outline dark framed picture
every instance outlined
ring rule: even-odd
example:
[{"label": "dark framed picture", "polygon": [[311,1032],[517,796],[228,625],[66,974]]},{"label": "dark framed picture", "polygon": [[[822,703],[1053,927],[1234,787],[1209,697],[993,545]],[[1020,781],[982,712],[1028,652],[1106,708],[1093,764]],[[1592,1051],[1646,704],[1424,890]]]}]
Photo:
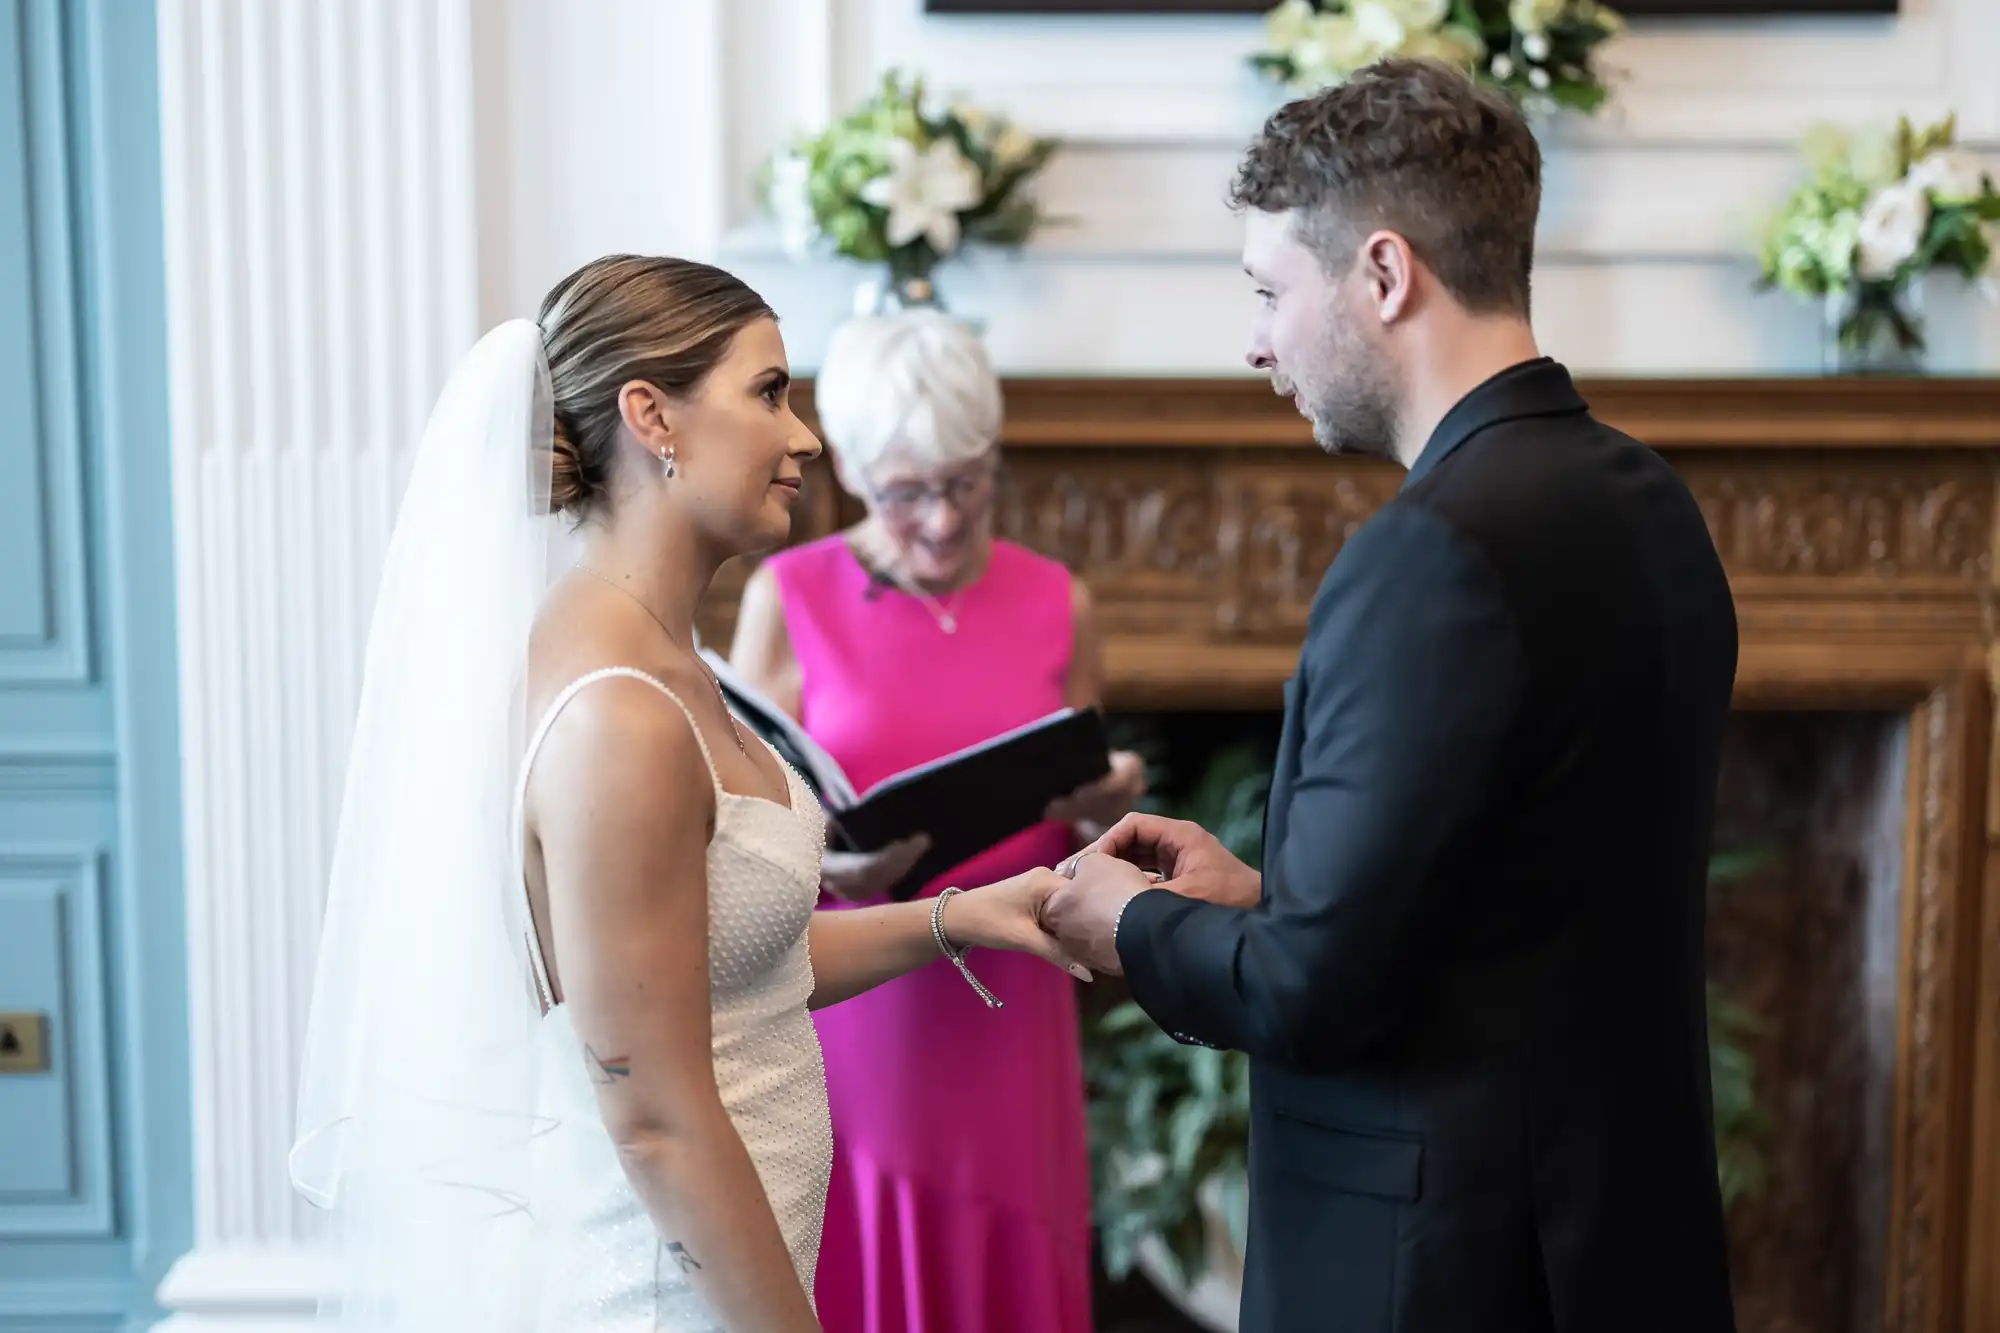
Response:
[{"label": "dark framed picture", "polygon": [[[1275,6],[1276,0],[925,0],[926,13],[941,14],[1031,15],[1185,15],[1260,14]],[[1765,17],[1790,15],[1897,14],[1900,0],[1607,0],[1611,7],[1630,17]]]}]

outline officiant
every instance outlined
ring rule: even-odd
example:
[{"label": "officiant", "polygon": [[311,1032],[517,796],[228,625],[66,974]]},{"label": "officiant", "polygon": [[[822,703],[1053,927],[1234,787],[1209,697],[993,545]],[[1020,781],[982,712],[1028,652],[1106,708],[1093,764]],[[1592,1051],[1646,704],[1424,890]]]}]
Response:
[{"label": "officiant", "polygon": [[[753,574],[743,596],[730,664],[801,724],[860,787],[1027,724],[1061,708],[1100,703],[1102,655],[1088,590],[1062,565],[992,535],[1002,391],[975,332],[939,311],[856,318],[838,330],[815,383],[816,410],[842,486],[867,504],[867,518],[851,530],[775,555]],[[990,1011],[946,962],[818,1015],[837,1151],[816,1295],[827,1333],[1086,1333],[1090,1326],[1090,1193],[1077,1013],[1071,978],[1033,958],[998,955],[980,960],[981,976],[1005,1005]],[[1140,757],[1120,751],[1103,779],[1050,805],[1045,819],[919,890],[988,882],[1064,859],[1078,842],[1132,809],[1145,790]],[[925,844],[915,840],[872,855],[828,853],[822,907],[877,899],[913,866]]]}]

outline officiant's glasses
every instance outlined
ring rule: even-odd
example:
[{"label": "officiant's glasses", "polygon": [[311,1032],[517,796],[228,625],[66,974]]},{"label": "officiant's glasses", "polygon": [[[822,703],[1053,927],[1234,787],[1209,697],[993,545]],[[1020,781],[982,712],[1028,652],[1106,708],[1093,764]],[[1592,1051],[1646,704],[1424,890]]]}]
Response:
[{"label": "officiant's glasses", "polygon": [[968,471],[932,483],[898,482],[882,487],[876,494],[877,506],[888,516],[901,521],[921,517],[936,502],[948,503],[963,516],[983,512],[992,499],[996,488],[997,468],[994,463],[984,463],[975,471]]}]

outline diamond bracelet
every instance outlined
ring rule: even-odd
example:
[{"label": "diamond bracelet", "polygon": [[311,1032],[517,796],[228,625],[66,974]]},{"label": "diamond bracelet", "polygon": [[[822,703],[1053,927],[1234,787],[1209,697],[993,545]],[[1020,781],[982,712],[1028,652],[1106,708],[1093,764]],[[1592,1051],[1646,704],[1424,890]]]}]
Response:
[{"label": "diamond bracelet", "polygon": [[964,960],[965,949],[954,950],[948,941],[942,926],[942,918],[945,902],[951,897],[964,891],[955,887],[947,887],[941,891],[935,899],[930,918],[932,934],[941,953],[951,961],[989,1008],[997,1010],[1003,1007],[1003,1002],[976,977]]}]

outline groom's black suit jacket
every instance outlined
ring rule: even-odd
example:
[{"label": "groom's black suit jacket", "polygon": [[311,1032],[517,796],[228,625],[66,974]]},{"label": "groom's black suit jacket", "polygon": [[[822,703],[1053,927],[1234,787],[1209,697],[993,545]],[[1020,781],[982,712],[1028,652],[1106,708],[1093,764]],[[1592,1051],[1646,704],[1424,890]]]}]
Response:
[{"label": "groom's black suit jacket", "polygon": [[1439,425],[1399,494],[1346,543],[1319,589],[1287,705],[1268,812],[1262,905],[1243,911],[1147,891],[1127,907],[1116,943],[1135,998],[1178,1039],[1243,1050],[1254,1058],[1249,1235],[1243,1333],[1716,1333],[1733,1327],[1712,1133],[1704,1000],[1704,892],[1718,764],[1738,650],[1731,593],[1701,514],[1680,478],[1650,450],[1592,419],[1562,366],[1545,359],[1513,367],[1473,390]]}]

